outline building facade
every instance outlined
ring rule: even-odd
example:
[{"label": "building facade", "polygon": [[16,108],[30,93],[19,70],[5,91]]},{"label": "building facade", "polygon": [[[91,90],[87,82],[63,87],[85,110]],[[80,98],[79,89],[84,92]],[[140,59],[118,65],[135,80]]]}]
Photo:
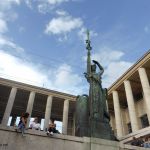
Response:
[{"label": "building facade", "polygon": [[[109,113],[111,118],[111,125],[117,137],[121,140],[126,142],[130,140],[134,136],[145,136],[150,134],[150,125],[149,127],[150,119],[150,51],[149,51],[130,68],[113,84],[112,84],[108,90],[108,98],[107,100]],[[49,121],[51,117],[58,121],[62,121],[62,134],[75,135],[75,106],[76,96],[43,88],[38,87],[6,79],[0,78],[0,124],[3,126],[7,126],[10,115],[12,117],[11,126],[13,126],[16,120],[16,117],[21,115],[24,112],[30,112],[30,117],[38,117],[40,120],[44,118],[44,129],[48,127]]]},{"label": "building facade", "polygon": [[[30,118],[38,117],[40,121],[44,118],[44,129],[48,127],[50,119],[50,118],[54,118],[55,120],[63,122],[62,123],[62,133],[65,134],[70,134],[70,135],[74,134],[74,122],[75,102],[76,98],[75,96],[64,93],[59,92],[38,87],[13,81],[1,78],[0,79],[0,124],[4,126],[7,126],[10,116],[12,117],[11,123],[10,126],[14,125],[16,121],[16,118],[22,114],[24,112],[29,112],[30,116]],[[29,125],[29,121],[28,119],[28,123]]]},{"label": "building facade", "polygon": [[150,132],[146,132],[149,130],[150,116],[150,51],[149,51],[130,68],[113,84],[112,84],[108,90],[108,103],[109,111],[111,118],[111,123],[112,127],[118,138],[123,140],[125,137],[128,138],[131,136],[136,135],[137,137],[144,136],[150,134]]}]

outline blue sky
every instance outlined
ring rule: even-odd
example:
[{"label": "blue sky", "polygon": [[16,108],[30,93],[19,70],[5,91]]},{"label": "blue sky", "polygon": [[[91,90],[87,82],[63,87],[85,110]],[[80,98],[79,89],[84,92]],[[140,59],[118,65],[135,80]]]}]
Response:
[{"label": "blue sky", "polygon": [[127,1],[119,0],[112,1],[108,0],[31,0],[0,0],[0,77],[11,79],[26,83],[59,91],[70,93],[75,95],[84,93],[88,91],[88,85],[83,75],[86,70],[86,65],[85,32],[87,28],[90,30],[92,47],[92,58],[97,60],[104,66],[105,70],[103,77],[103,86],[108,87],[145,53],[147,52],[150,46],[149,38],[150,34],[150,0],[125,0]]}]

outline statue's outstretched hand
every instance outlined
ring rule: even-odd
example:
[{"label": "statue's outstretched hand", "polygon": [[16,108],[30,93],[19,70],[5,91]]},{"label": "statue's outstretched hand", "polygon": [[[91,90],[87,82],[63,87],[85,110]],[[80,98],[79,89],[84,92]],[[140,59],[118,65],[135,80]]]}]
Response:
[{"label": "statue's outstretched hand", "polygon": [[87,79],[88,75],[88,74],[84,72],[84,75]]},{"label": "statue's outstretched hand", "polygon": [[90,78],[91,77],[88,73],[84,73],[84,75],[86,78]]}]

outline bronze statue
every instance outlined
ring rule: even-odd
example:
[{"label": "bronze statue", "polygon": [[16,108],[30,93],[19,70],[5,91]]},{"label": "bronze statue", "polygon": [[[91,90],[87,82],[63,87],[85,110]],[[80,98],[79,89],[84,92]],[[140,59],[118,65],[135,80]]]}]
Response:
[{"label": "bronze statue", "polygon": [[[87,80],[90,84],[90,88],[89,92],[90,90],[89,96],[91,100],[90,105],[90,114],[91,120],[92,118],[101,121],[99,120],[103,118],[103,110],[101,109],[102,107],[101,105],[103,104],[102,99],[102,92],[101,77],[104,71],[103,67],[97,62],[98,61],[93,60],[94,64],[92,65],[91,66],[91,72],[90,74],[86,73],[84,73],[86,78],[87,78]],[[96,64],[99,68],[100,72],[96,73]]]},{"label": "bronze statue", "polygon": [[[91,43],[89,39],[89,31],[87,31],[86,50],[87,48],[87,72],[85,73],[84,74],[90,86],[89,91],[89,96],[84,97],[83,95],[77,97],[76,108],[76,135],[79,136],[87,136],[106,139],[112,140],[116,139],[112,132],[109,122],[110,120],[109,113],[108,115],[106,104],[107,94],[107,90],[106,88],[102,88],[102,81],[101,79],[104,72],[104,70],[100,63],[95,60],[93,60],[94,65],[91,65],[91,61],[90,52],[92,48],[90,44]],[[95,71],[98,66],[98,72]],[[84,123],[87,122],[86,124]]]}]

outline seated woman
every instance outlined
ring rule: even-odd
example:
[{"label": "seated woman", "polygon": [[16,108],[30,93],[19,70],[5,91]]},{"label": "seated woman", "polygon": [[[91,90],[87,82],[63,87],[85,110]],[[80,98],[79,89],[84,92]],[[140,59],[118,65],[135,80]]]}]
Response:
[{"label": "seated woman", "polygon": [[21,129],[22,136],[24,136],[24,132],[27,124],[27,120],[29,116],[29,114],[30,113],[26,112],[25,113],[24,112],[20,118],[20,120],[17,128],[16,129],[17,133],[19,129],[20,131]]},{"label": "seated woman", "polygon": [[50,123],[47,131],[47,135],[50,135],[48,134],[53,135],[53,133],[59,133],[58,129],[57,131],[56,128],[56,124],[53,122],[56,120],[52,119],[51,118],[51,123]]},{"label": "seated woman", "polygon": [[35,116],[34,121],[32,121],[30,125],[30,129],[40,130],[40,124],[38,122],[38,118],[36,117]]}]

